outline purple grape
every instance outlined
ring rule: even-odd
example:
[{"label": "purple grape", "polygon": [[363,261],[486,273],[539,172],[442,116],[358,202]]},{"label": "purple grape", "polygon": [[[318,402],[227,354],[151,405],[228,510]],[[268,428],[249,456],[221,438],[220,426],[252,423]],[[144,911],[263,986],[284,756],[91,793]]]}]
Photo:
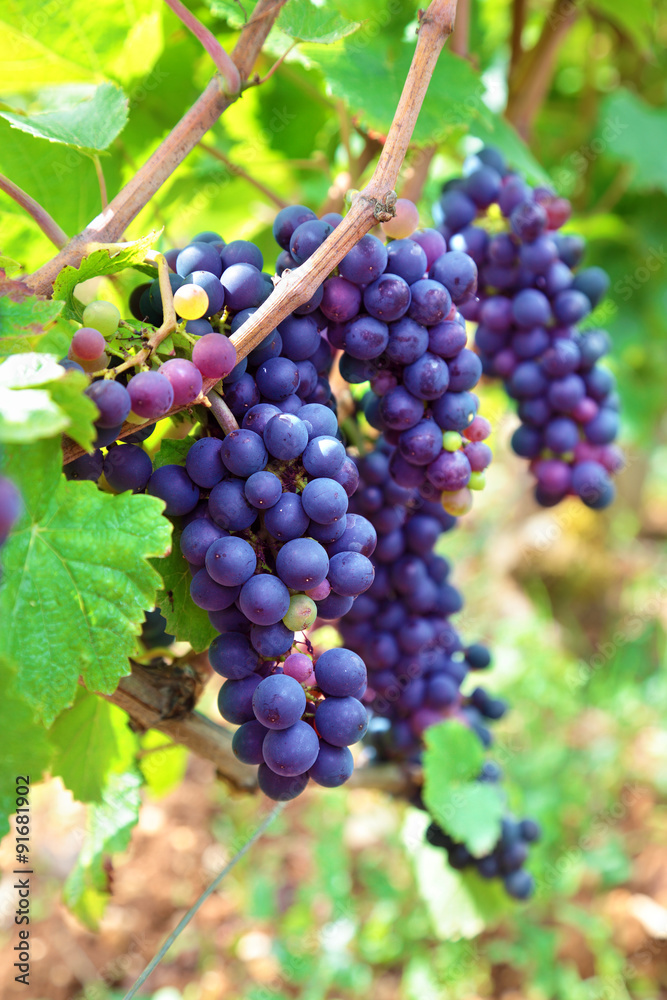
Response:
[{"label": "purple grape", "polygon": [[424,419],[411,428],[402,433],[399,440],[399,449],[402,456],[411,464],[422,466],[430,464],[440,453],[442,446],[442,431],[432,419]]},{"label": "purple grape", "polygon": [[199,488],[190,478],[185,469],[178,465],[168,464],[156,469],[151,476],[146,487],[146,492],[163,500],[166,504],[165,513],[169,517],[185,515],[193,510],[199,500]]},{"label": "purple grape", "polygon": [[[405,387],[412,395],[421,400],[435,400],[440,398],[446,391],[450,382],[450,368],[444,360],[436,355],[426,352],[423,356],[404,369],[403,376]],[[465,385],[460,388],[470,388],[472,385]],[[479,370],[481,375],[481,364]]]},{"label": "purple grape", "polygon": [[228,479],[219,483],[212,489],[209,499],[209,513],[213,520],[223,528],[233,531],[240,531],[250,527],[257,518],[257,510],[247,502],[244,492],[244,482],[240,479]]},{"label": "purple grape", "polygon": [[276,558],[276,571],[285,585],[292,590],[307,590],[317,586],[326,578],[329,567],[329,558],[325,549],[318,542],[311,538],[298,538],[286,542],[281,548]]},{"label": "purple grape", "polygon": [[174,394],[170,381],[158,372],[152,371],[147,371],[136,374],[130,381],[127,390],[131,402],[132,412],[138,416],[148,420],[152,420],[165,414],[173,406]]},{"label": "purple grape", "polygon": [[308,442],[308,430],[304,422],[292,414],[282,413],[271,418],[265,427],[263,435],[265,445],[271,455],[276,458],[284,461],[298,458],[303,452]]},{"label": "purple grape", "polygon": [[468,459],[462,451],[448,452],[443,450],[438,457],[427,467],[426,474],[429,482],[439,490],[454,492],[466,486],[470,479],[471,471]]},{"label": "purple grape", "polygon": [[239,594],[239,587],[230,588],[217,584],[208,574],[204,567],[195,573],[190,583],[190,596],[195,604],[207,611],[221,611],[230,607],[235,601]]},{"label": "purple grape", "polygon": [[431,353],[447,359],[455,357],[465,347],[467,340],[465,328],[453,321],[443,321],[428,329],[428,348]]},{"label": "purple grape", "polygon": [[440,283],[447,289],[452,301],[456,304],[462,303],[474,295],[477,288],[478,272],[474,260],[465,252],[453,250],[444,254],[436,260],[429,272],[429,277]]},{"label": "purple grape", "polygon": [[290,597],[288,590],[284,583],[276,577],[265,574],[261,574],[250,578],[243,586],[239,596],[239,606],[248,619],[256,625],[272,625],[280,621],[286,613],[289,607]]},{"label": "purple grape", "polygon": [[245,478],[264,469],[268,459],[268,454],[261,436],[251,430],[240,428],[227,434],[222,444],[221,455],[224,465],[232,474]]},{"label": "purple grape", "polygon": [[104,459],[104,475],[111,488],[117,492],[122,492],[130,490],[134,492],[143,492],[152,474],[152,465],[150,457],[143,449],[135,445],[124,444],[110,449]]},{"label": "purple grape", "polygon": [[205,563],[206,554],[209,548],[217,540],[226,536],[225,531],[206,518],[197,518],[185,526],[180,538],[180,549],[185,559],[190,565],[202,567]]},{"label": "purple grape", "polygon": [[338,787],[346,782],[354,771],[354,761],[351,753],[347,747],[335,747],[320,739],[318,757],[308,772],[311,779],[321,786],[330,788]]},{"label": "purple grape", "polygon": [[232,750],[237,759],[246,764],[258,765],[264,762],[262,751],[263,740],[268,730],[258,722],[254,718],[242,724],[236,731],[232,739]]},{"label": "purple grape", "polygon": [[259,403],[251,408],[244,414],[242,422],[242,427],[254,431],[263,436],[264,431],[269,420],[280,412],[277,406],[267,403]]},{"label": "purple grape", "polygon": [[292,647],[294,640],[294,632],[289,629],[280,621],[271,625],[265,626],[253,624],[250,630],[250,639],[254,649],[263,657],[273,659],[281,656]]},{"label": "purple grape", "polygon": [[225,586],[232,587],[242,585],[252,576],[256,569],[257,559],[252,546],[244,539],[237,537],[222,537],[212,542],[206,553],[205,562],[207,571],[214,581]]},{"label": "purple grape", "polygon": [[271,291],[265,284],[261,271],[253,265],[248,263],[235,263],[225,269],[222,273],[220,280],[225,293],[225,302],[228,308],[234,312],[258,306],[267,298]]},{"label": "purple grape", "polygon": [[305,470],[312,477],[327,477],[332,478],[340,469],[346,458],[345,446],[334,437],[322,435],[311,439],[305,449],[302,459]]},{"label": "purple grape", "polygon": [[552,381],[548,391],[548,401],[553,410],[564,413],[571,413],[585,397],[586,391],[583,379],[575,374],[570,374],[562,378]]},{"label": "purple grape", "polygon": [[452,301],[449,293],[442,283],[431,278],[426,278],[413,283],[410,287],[412,299],[408,312],[409,317],[418,323],[425,325],[433,325],[447,319],[452,307]]},{"label": "purple grape", "polygon": [[363,299],[366,310],[371,316],[386,323],[397,320],[406,313],[411,302],[411,294],[410,287],[404,279],[397,275],[385,273],[374,282],[367,286],[363,294]]},{"label": "purple grape", "polygon": [[[85,454],[64,466],[63,471],[68,480],[79,481],[98,481],[103,471],[104,459],[101,450],[97,449],[91,454]],[[0,476],[0,505],[3,501],[3,483],[8,482]],[[3,536],[2,528],[0,527],[0,544],[2,544]],[[0,525],[2,524],[2,516],[0,512]]]},{"label": "purple grape", "polygon": [[475,203],[461,190],[449,190],[442,195],[440,202],[446,224],[451,232],[455,232],[463,228],[472,222],[476,216],[477,210]]},{"label": "purple grape", "polygon": [[324,281],[321,309],[326,318],[336,323],[344,323],[354,318],[360,310],[362,298],[362,290],[356,285],[340,276],[333,276]]},{"label": "purple grape", "polygon": [[598,445],[608,444],[614,441],[618,434],[619,426],[619,417],[618,413],[607,407],[602,407],[594,418],[584,425],[584,433],[586,438],[590,443]]},{"label": "purple grape", "polygon": [[219,252],[207,242],[199,242],[190,244],[179,253],[176,259],[176,268],[177,274],[184,278],[196,271],[207,271],[219,278],[222,273],[222,263]]},{"label": "purple grape", "polygon": [[302,687],[296,680],[283,674],[268,676],[257,687],[253,696],[253,708],[256,719],[269,730],[286,730],[300,720],[306,708],[306,697]]},{"label": "purple grape", "polygon": [[544,294],[537,289],[527,288],[518,292],[512,303],[512,311],[515,322],[521,327],[528,328],[547,325],[551,318],[551,308],[548,300]]},{"label": "purple grape", "polygon": [[482,166],[467,176],[465,183],[465,191],[478,208],[485,209],[499,198],[501,187],[501,174],[491,166]]},{"label": "purple grape", "polygon": [[511,348],[518,358],[527,359],[534,358],[541,354],[549,347],[550,341],[549,333],[542,327],[536,327],[531,330],[521,331],[515,334],[511,340]]},{"label": "purple grape", "polygon": [[296,366],[299,378],[299,384],[297,390],[297,395],[300,401],[310,397],[318,384],[318,374],[314,365],[309,360],[296,362]]},{"label": "purple grape", "polygon": [[463,431],[473,420],[477,412],[477,400],[475,396],[467,391],[461,392],[449,392],[434,403],[432,410],[433,416],[437,424],[444,430],[450,430]]},{"label": "purple grape", "polygon": [[426,252],[419,243],[412,238],[392,240],[387,247],[387,256],[386,273],[400,276],[409,286],[425,276],[428,268],[428,258]]},{"label": "purple grape", "polygon": [[556,417],[548,422],[544,430],[544,445],[557,454],[565,454],[571,452],[574,448],[579,440],[579,433],[577,425],[574,421],[566,417]]},{"label": "purple grape", "polygon": [[231,373],[236,364],[236,351],[230,339],[220,334],[212,333],[203,335],[194,346],[192,353],[192,361],[197,368],[204,377],[217,380]]},{"label": "purple grape", "polygon": [[542,449],[542,433],[537,429],[526,425],[522,425],[512,434],[511,445],[514,452],[521,457],[531,459],[537,457]]},{"label": "purple grape", "polygon": [[371,586],[374,576],[374,568],[369,558],[358,552],[343,551],[332,556],[329,564],[328,579],[334,592],[343,596],[355,597],[364,592]]},{"label": "purple grape", "polygon": [[595,308],[600,302],[608,290],[610,283],[609,275],[602,269],[598,267],[590,267],[578,273],[572,283],[572,287],[576,290],[581,292],[588,298],[591,308]]},{"label": "purple grape", "polygon": [[245,497],[252,506],[261,510],[265,510],[275,505],[282,496],[282,483],[276,475],[267,471],[259,471],[249,477],[245,485]]},{"label": "purple grape", "polygon": [[201,394],[203,385],[201,372],[193,363],[185,359],[173,358],[164,363],[160,368],[160,373],[170,382],[174,394],[173,405],[180,407],[186,406],[194,401]]},{"label": "purple grape", "polygon": [[216,636],[211,644],[208,655],[211,666],[217,673],[226,678],[236,681],[240,680],[253,674],[259,663],[257,654],[253,649],[247,637],[239,633],[228,632],[224,635]]},{"label": "purple grape", "polygon": [[232,724],[241,725],[254,720],[252,704],[253,695],[262,679],[256,672],[239,679],[232,679],[225,681],[219,692],[218,699],[218,709],[223,718]]},{"label": "purple grape", "polygon": [[520,240],[530,243],[537,239],[545,230],[547,223],[546,211],[538,202],[526,200],[515,206],[510,215],[510,223],[512,230]]},{"label": "purple grape", "polygon": [[291,237],[297,227],[303,223],[308,221],[317,219],[316,214],[310,209],[305,206],[299,205],[292,205],[281,210],[277,215],[273,224],[273,237],[283,250],[288,250]]},{"label": "purple grape", "polygon": [[315,219],[301,223],[294,231],[290,239],[289,250],[291,257],[299,264],[304,263],[324,242],[334,228],[326,222]]},{"label": "purple grape", "polygon": [[288,396],[296,392],[300,382],[299,372],[295,364],[286,357],[277,357],[269,359],[260,365],[255,375],[258,388],[264,397],[275,402],[283,400]]},{"label": "purple grape", "polygon": [[345,515],[348,505],[348,497],[341,485],[331,478],[323,477],[311,481],[306,485],[301,495],[303,508],[308,517],[320,524],[329,524],[339,519]]},{"label": "purple grape", "polygon": [[388,427],[397,430],[404,430],[416,425],[423,417],[425,404],[401,385],[390,391],[382,398],[380,412],[383,420]]},{"label": "purple grape", "polygon": [[315,673],[317,685],[325,695],[340,697],[353,696],[358,689],[366,683],[367,677],[365,664],[361,657],[350,650],[341,647],[328,650],[321,654],[315,665]]},{"label": "purple grape", "polygon": [[277,326],[283,341],[283,355],[294,362],[308,359],[319,348],[320,338],[316,321],[312,315],[304,316],[290,315]]},{"label": "purple grape", "polygon": [[316,761],[319,751],[319,740],[313,728],[304,721],[298,720],[291,726],[268,732],[264,740],[262,751],[266,765],[277,774],[289,777],[294,777],[308,771]]},{"label": "purple grape", "polygon": [[448,375],[448,383],[450,392],[463,392],[473,388],[480,379],[482,372],[481,362],[478,356],[464,347],[457,356],[447,361]]},{"label": "purple grape", "polygon": [[85,394],[94,402],[98,409],[99,415],[95,421],[96,427],[107,428],[112,428],[124,423],[130,411],[132,403],[128,390],[119,382],[105,379],[93,383],[85,389]]},{"label": "purple grape", "polygon": [[408,317],[404,317],[399,320],[388,325],[389,337],[386,347],[387,357],[392,361],[402,366],[410,364],[418,360],[427,350],[429,343],[429,332],[423,325]]},{"label": "purple grape", "polygon": [[415,231],[411,236],[410,240],[417,243],[423,249],[426,256],[426,267],[420,278],[428,270],[439,256],[446,252],[447,246],[445,239],[437,230],[430,228]]},{"label": "purple grape", "polygon": [[309,778],[306,773],[293,777],[288,777],[274,773],[264,762],[258,766],[258,783],[262,792],[274,801],[288,801],[295,798],[302,793],[308,783]]},{"label": "purple grape", "polygon": [[303,536],[310,524],[310,519],[304,511],[300,496],[288,492],[282,494],[277,503],[264,513],[264,526],[271,536],[280,541],[287,541]]},{"label": "purple grape", "polygon": [[366,233],[359,241],[343,258],[339,265],[339,274],[356,285],[366,285],[379,278],[387,266],[388,256],[387,247],[376,237]]},{"label": "purple grape", "polygon": [[200,438],[193,444],[186,457],[186,470],[192,481],[202,488],[211,489],[227,476],[222,460],[222,443],[218,438]]},{"label": "purple grape", "polygon": [[315,715],[315,724],[320,735],[330,745],[340,747],[352,745],[360,740],[364,735],[368,727],[368,718],[366,710],[362,704],[354,697],[335,698],[328,697],[318,705]]},{"label": "purple grape", "polygon": [[571,326],[577,323],[591,311],[591,303],[584,293],[573,288],[558,293],[552,302],[553,313],[557,322],[565,326]]},{"label": "purple grape", "polygon": [[235,240],[225,245],[220,254],[223,269],[223,273],[229,267],[236,264],[243,263],[251,264],[256,268],[261,271],[264,263],[263,257],[261,252],[257,246],[251,242],[243,240]]}]

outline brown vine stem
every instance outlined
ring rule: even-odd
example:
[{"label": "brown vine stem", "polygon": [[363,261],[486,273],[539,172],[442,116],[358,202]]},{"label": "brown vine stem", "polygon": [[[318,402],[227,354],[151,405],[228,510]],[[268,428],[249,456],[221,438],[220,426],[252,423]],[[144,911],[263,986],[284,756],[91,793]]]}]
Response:
[{"label": "brown vine stem", "polygon": [[[151,670],[134,665],[130,675],[121,679],[116,692],[102,696],[125,711],[141,730],[156,729],[202,758],[212,762],[221,777],[239,791],[247,792],[257,790],[256,770],[238,761],[231,748],[231,733],[199,712],[190,712],[181,718],[169,717],[166,702],[164,677],[159,670]],[[370,788],[395,795],[408,795],[418,777],[418,769],[403,768],[399,765],[389,765],[361,767],[356,770],[348,784],[352,787]]]},{"label": "brown vine stem", "polygon": [[68,241],[67,235],[44,208],[34,199],[8,178],[0,173],[0,188],[31,216],[48,239],[59,249],[65,246]]},{"label": "brown vine stem", "polygon": [[165,2],[182,22],[198,40],[211,58],[218,71],[227,84],[226,92],[230,95],[238,94],[241,88],[241,79],[236,65],[209,29],[204,26],[179,0],[165,0]]},{"label": "brown vine stem", "polygon": [[212,388],[208,393],[209,408],[222,430],[227,434],[234,430],[239,430],[239,424],[222,397]]},{"label": "brown vine stem", "polygon": [[[408,149],[414,126],[439,55],[452,30],[457,0],[433,0],[421,18],[417,44],[409,72],[382,152],[370,182],[356,197],[347,215],[328,238],[304,264],[284,274],[271,295],[230,339],[235,347],[238,361],[242,360],[298,305],[308,301],[319,286],[345,255],[376,223],[393,217],[396,197],[394,187]],[[63,449],[63,460],[66,464],[83,454],[83,450],[73,442],[66,440]],[[119,434],[120,439],[139,429],[141,425],[126,423]],[[212,378],[204,381],[203,391],[206,395],[216,383]],[[174,407],[167,416],[180,411]]]},{"label": "brown vine stem", "polygon": [[209,154],[223,163],[230,173],[244,180],[253,186],[272,202],[280,209],[286,207],[289,203],[281,198],[273,191],[242,168],[235,164],[222,153],[213,146],[201,141],[198,145]]},{"label": "brown vine stem", "polygon": [[[33,274],[25,278],[25,283],[35,294],[50,295],[55,278],[65,265],[78,266],[95,243],[112,243],[118,240],[128,226],[221,115],[240,96],[224,94],[221,77],[216,73],[200,97],[169,134],[154,153],[110,203],[108,207],[89,224],[85,230],[71,239],[59,254]],[[247,80],[268,33],[286,0],[259,0],[252,17],[242,31],[231,57],[237,68],[242,81]]]},{"label": "brown vine stem", "polygon": [[570,0],[554,0],[553,6],[547,15],[539,38],[533,49],[524,55],[517,66],[507,105],[506,116],[524,138],[529,135],[533,122],[545,98],[552,78],[555,59],[561,44],[573,25],[579,13],[579,8]]},{"label": "brown vine stem", "polygon": [[522,35],[525,22],[527,0],[513,0],[512,11],[512,24],[510,61],[508,79],[508,86],[510,90],[514,90],[514,80],[517,68],[523,55]]},{"label": "brown vine stem", "polygon": [[455,25],[452,34],[450,44],[451,51],[464,58],[468,58],[469,43],[471,4],[471,0],[458,0]]}]

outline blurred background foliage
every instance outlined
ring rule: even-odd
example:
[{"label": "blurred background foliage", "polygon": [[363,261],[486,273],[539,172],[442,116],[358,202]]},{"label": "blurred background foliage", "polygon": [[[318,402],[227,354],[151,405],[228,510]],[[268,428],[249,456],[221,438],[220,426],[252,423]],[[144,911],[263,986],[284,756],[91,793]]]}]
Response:
[{"label": "blurred background foliage", "polygon": [[[512,807],[541,821],[545,837],[531,855],[538,895],[526,905],[500,903],[487,888],[445,869],[440,852],[421,846],[420,818],[404,804],[365,790],[314,791],[292,805],[186,931],[152,980],[152,1000],[211,1000],[215,998],[332,1000],[494,997],[569,1000],[667,997],[667,674],[664,669],[667,583],[667,443],[665,435],[667,364],[667,113],[665,109],[667,20],[662,3],[473,1],[468,59],[445,52],[415,133],[419,148],[436,147],[419,201],[423,224],[429,224],[441,184],[483,140],[497,143],[514,163],[572,200],[575,211],[568,228],[590,240],[586,262],[609,270],[612,290],[590,322],[608,328],[614,344],[612,365],[625,405],[623,442],[629,455],[615,506],[601,515],[568,503],[544,512],[530,500],[527,474],[507,446],[515,421],[498,386],[482,388],[484,412],[493,420],[495,458],[486,492],[458,531],[442,540],[466,599],[460,630],[495,649],[494,687],[513,702],[513,712],[498,727],[494,756],[504,768]],[[326,0],[314,32],[309,0],[290,0],[292,19],[273,31],[257,70],[262,76],[290,48],[277,72],[232,107],[133,223],[128,238],[164,227],[161,246],[181,246],[197,230],[218,229],[227,239],[252,238],[272,260],[271,222],[280,203],[301,202],[325,211],[340,207],[345,190],[367,180],[390,121],[412,49],[418,5],[397,0]],[[149,733],[143,739],[144,806],[128,850],[106,863],[111,900],[95,934],[63,910],[60,890],[80,851],[85,813],[56,779],[35,793],[35,866],[40,875],[35,907],[32,997],[119,999],[173,924],[174,910],[187,906],[264,814],[264,804],[231,795],[202,761],[186,760]],[[0,111],[30,114],[79,101],[105,80],[121,86],[128,99],[128,123],[99,158],[111,199],[207,84],[212,68],[195,40],[161,1],[5,0],[0,17]],[[0,117],[0,170],[42,203],[70,236],[103,209],[95,164],[89,154],[28,135]],[[527,53],[561,33],[544,97],[523,143],[504,118],[513,13],[526,7],[522,46]],[[14,203],[1,194],[0,252],[30,271],[52,255],[49,243]],[[229,49],[253,3],[208,0],[188,4]],[[9,956],[14,932],[8,881],[0,884],[0,944]],[[95,290],[123,302],[140,277],[126,272]],[[418,177],[424,153],[415,148],[402,171],[408,187]],[[21,996],[8,961],[0,974],[4,997]],[[536,83],[529,70],[517,92],[519,103]],[[328,29],[337,42],[318,45]]]}]

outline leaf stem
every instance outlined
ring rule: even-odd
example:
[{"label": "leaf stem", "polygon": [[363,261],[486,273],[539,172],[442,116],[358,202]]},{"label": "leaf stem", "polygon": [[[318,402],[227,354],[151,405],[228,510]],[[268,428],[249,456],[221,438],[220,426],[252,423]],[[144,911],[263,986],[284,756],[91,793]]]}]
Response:
[{"label": "leaf stem", "polygon": [[253,85],[261,85],[268,81],[277,70],[283,62],[288,54],[293,50],[298,43],[298,41],[294,41],[274,63],[264,77],[257,77],[252,81]]},{"label": "leaf stem", "polygon": [[230,160],[221,152],[213,146],[200,140],[199,146],[208,153],[224,164],[230,173],[244,180],[253,186],[263,194],[279,208],[283,208],[287,207],[289,203],[283,199],[260,181],[253,177],[242,168],[235,164]]},{"label": "leaf stem", "polygon": [[101,202],[103,210],[107,208],[108,202],[107,192],[105,179],[101,162],[99,155],[95,154],[92,158],[96,173],[100,190]]},{"label": "leaf stem", "polygon": [[207,394],[210,409],[217,422],[226,434],[239,429],[239,424],[224,400],[214,389],[210,389]]},{"label": "leaf stem", "polygon": [[0,173],[0,188],[31,216],[50,241],[59,249],[67,244],[69,238],[45,209],[34,199],[8,178]]},{"label": "leaf stem", "polygon": [[178,0],[164,0],[176,15],[198,40],[211,58],[214,64],[226,83],[226,93],[231,96],[239,94],[241,87],[241,80],[238,68],[222,46],[208,28],[204,25]]},{"label": "leaf stem", "polygon": [[285,802],[278,802],[259,826],[200,896],[193,906],[187,911],[174,930],[167,938],[159,950],[126,994],[123,1000],[130,1000],[135,996],[138,989],[147,979],[167,953],[169,949],[192,919],[206,900],[218,887],[224,878],[236,865],[248,851],[260,838],[275,819],[280,815],[286,804]]}]

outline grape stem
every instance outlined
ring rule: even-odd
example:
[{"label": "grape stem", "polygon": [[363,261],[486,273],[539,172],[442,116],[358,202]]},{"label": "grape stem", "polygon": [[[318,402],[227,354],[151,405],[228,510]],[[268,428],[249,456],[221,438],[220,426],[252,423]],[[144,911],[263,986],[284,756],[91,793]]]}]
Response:
[{"label": "grape stem", "polygon": [[260,181],[252,176],[243,169],[229,160],[226,156],[213,146],[200,141],[199,146],[208,153],[223,163],[230,173],[244,180],[253,186],[272,202],[280,209],[287,207],[289,203],[283,199]]},{"label": "grape stem", "polygon": [[[369,183],[355,198],[348,213],[326,240],[304,264],[285,272],[268,298],[230,339],[236,350],[237,361],[242,360],[288,315],[299,305],[307,302],[342,259],[373,226],[394,216],[396,197],[394,187],[407,152],[417,118],[439,55],[452,30],[456,8],[456,0],[433,0],[420,19],[418,39],[412,61],[394,117],[377,165]],[[63,451],[65,465],[84,453],[74,442],[66,442]],[[120,439],[138,430],[141,425],[126,423],[119,434]],[[204,379],[203,393],[207,395],[218,379]],[[183,407],[174,407],[168,415],[178,412]]]},{"label": "grape stem", "polygon": [[207,401],[211,412],[222,429],[226,434],[239,429],[239,424],[224,400],[214,389],[208,391]]},{"label": "grape stem", "polygon": [[[238,99],[239,93],[228,95],[223,90],[221,77],[216,73],[196,102],[177,124],[153,154],[101,213],[80,233],[71,239],[60,253],[24,280],[34,294],[50,295],[55,278],[65,265],[79,266],[83,257],[90,253],[96,243],[111,243],[118,241],[129,225],[227,108]],[[247,80],[267,36],[286,0],[259,0],[251,18],[242,30],[231,57],[242,81]]]},{"label": "grape stem", "polygon": [[[193,711],[179,717],[174,716],[174,706],[180,706],[191,694],[189,687],[180,698],[175,686],[178,682],[177,677],[169,677],[169,684],[165,684],[164,670],[144,667],[132,662],[132,673],[122,679],[114,693],[102,696],[128,713],[137,731],[156,729],[200,757],[212,762],[221,778],[240,792],[257,792],[256,770],[241,763],[232,752],[232,733],[199,712]],[[401,797],[408,797],[420,779],[420,769],[414,765],[384,764],[356,768],[347,786],[371,788]],[[312,653],[312,646],[306,638],[307,649]]]},{"label": "grape stem", "polygon": [[174,307],[173,294],[169,277],[169,268],[165,257],[158,252],[150,251],[146,258],[146,262],[156,264],[158,271],[158,276],[163,313],[163,323],[152,335],[149,339],[146,346],[119,366],[115,368],[103,370],[92,374],[96,376],[102,375],[112,377],[130,368],[140,366],[150,359],[151,355],[162,342],[177,329],[178,322]]},{"label": "grape stem", "polygon": [[66,234],[44,208],[34,199],[8,178],[0,173],[0,188],[31,216],[48,239],[59,249],[67,245],[68,239]]},{"label": "grape stem", "polygon": [[163,0],[198,40],[209,55],[226,84],[225,93],[230,96],[238,95],[241,89],[241,78],[237,66],[209,29],[204,25],[178,0]]}]

